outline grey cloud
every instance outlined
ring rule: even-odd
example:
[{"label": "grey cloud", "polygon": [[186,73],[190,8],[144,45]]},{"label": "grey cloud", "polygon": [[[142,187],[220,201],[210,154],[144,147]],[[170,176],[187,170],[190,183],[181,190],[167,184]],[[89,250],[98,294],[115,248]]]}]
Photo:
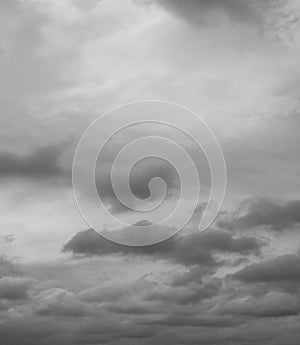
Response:
[{"label": "grey cloud", "polygon": [[3,239],[6,244],[14,242],[15,238],[14,234],[6,234],[8,235],[4,235],[3,238]]},{"label": "grey cloud", "polygon": [[83,2],[79,0],[73,0],[73,2],[77,7],[86,11],[91,11],[95,9],[99,2],[103,1],[101,0],[87,0]]},{"label": "grey cloud", "polygon": [[54,288],[49,290],[43,291],[36,299],[35,310],[36,314],[41,315],[48,315],[70,317],[79,317],[83,316],[87,314],[87,309],[85,305],[79,300],[76,297],[72,292],[62,289],[58,288]]},{"label": "grey cloud", "polygon": [[298,131],[300,124],[300,114],[296,111],[290,111],[285,116],[275,115],[277,120],[272,122],[272,132],[270,128],[269,120],[261,119],[261,125],[252,128],[247,128],[247,136],[242,129],[242,133],[234,138],[224,140],[221,144],[226,158],[228,178],[228,190],[238,194],[240,199],[245,198],[245,195],[252,195],[256,196],[257,200],[264,198],[282,198],[282,202],[276,199],[270,201],[281,204],[298,197],[296,192],[300,187],[298,177],[300,173],[299,164],[299,153],[300,139]]},{"label": "grey cloud", "polygon": [[0,154],[0,178],[9,178],[13,177],[33,179],[37,179],[58,178],[65,179],[67,174],[71,171],[66,170],[60,162],[61,157],[65,150],[65,144],[54,146],[37,148],[26,154],[2,152]]},{"label": "grey cloud", "polygon": [[[55,21],[51,13],[51,8],[47,11],[43,6],[37,7],[31,2],[26,2],[15,0],[9,1],[5,0],[0,2],[1,12],[1,27],[2,39],[1,41],[3,53],[1,57],[1,63],[2,77],[0,83],[0,90],[4,100],[18,105],[22,104],[25,109],[24,100],[27,105],[31,100],[35,105],[40,96],[50,91],[54,92],[66,86],[66,77],[62,78],[62,72],[66,70],[66,66],[72,64],[76,58],[74,52],[78,50],[77,44],[67,44],[59,49],[55,49],[51,36],[46,33],[50,25],[56,25]],[[45,49],[49,50],[50,47],[51,52],[47,54],[40,54]],[[11,18],[14,18],[14,25],[11,24]]]},{"label": "grey cloud", "polygon": [[[180,187],[180,179],[178,173],[174,167],[164,160],[155,157],[151,157],[142,160],[135,165],[131,170],[129,176],[129,185],[133,194],[140,199],[147,199],[150,195],[149,183],[151,179],[156,177],[160,178],[165,182],[167,189],[166,200],[173,198],[179,193]],[[97,190],[99,196],[111,213],[121,213],[130,211],[131,210],[121,203],[116,196],[112,185],[111,176],[111,171],[114,160],[119,151],[127,144],[126,140],[122,138],[117,142],[113,141],[104,151],[103,155],[98,158],[95,171],[95,178]],[[84,173],[85,169],[85,161],[83,159],[79,166],[82,174],[82,190],[80,191],[85,198],[90,199],[92,197],[84,186],[86,182]],[[126,174],[124,169],[126,169],[126,161],[118,171],[117,179],[124,179]],[[120,191],[124,193],[123,197],[128,199],[127,191]]]},{"label": "grey cloud", "polygon": [[196,283],[202,283],[203,279],[205,276],[213,274],[216,270],[211,268],[200,266],[193,266],[186,272],[181,273],[179,274],[175,274],[172,278],[170,285],[174,287],[186,286],[187,285],[191,282]]},{"label": "grey cloud", "polygon": [[[234,237],[230,232],[212,230],[204,232],[197,232],[187,235],[174,237],[156,245],[141,247],[129,247],[116,244],[105,239],[93,230],[87,230],[78,233],[68,242],[64,246],[63,251],[73,252],[74,254],[95,255],[106,255],[110,254],[142,256],[151,257],[155,259],[162,259],[169,260],[186,265],[190,265],[199,264],[211,266],[218,265],[212,253],[216,252],[235,253],[247,255],[248,254],[258,254],[262,245],[258,240],[253,237]],[[129,227],[126,231],[132,231]]]},{"label": "grey cloud", "polygon": [[[300,222],[300,201],[296,200],[285,202],[278,202],[266,199],[259,199],[246,205],[246,215],[236,215],[233,220],[232,225],[238,228],[249,228],[259,226],[270,226],[274,230],[281,230],[292,226]],[[243,212],[244,206],[239,212]]]},{"label": "grey cloud", "polygon": [[147,274],[141,279],[133,283],[122,286],[101,286],[81,291],[78,295],[79,299],[91,303],[101,303],[102,307],[111,312],[123,314],[138,315],[148,315],[161,314],[163,305],[163,312],[167,313],[170,306],[178,306],[185,308],[204,300],[210,299],[218,294],[222,286],[222,280],[209,276],[215,271],[194,266],[187,271],[181,272],[174,275],[166,273],[159,278],[155,273]]},{"label": "grey cloud", "polygon": [[240,280],[246,283],[257,282],[295,282],[300,283],[300,257],[296,255],[283,255],[270,260],[249,265],[234,274],[232,278]]},{"label": "grey cloud", "polygon": [[118,314],[139,315],[145,315],[161,313],[159,305],[145,300],[144,296],[146,292],[153,287],[153,283],[143,278],[133,283],[122,285],[114,285],[98,286],[81,291],[77,295],[80,300],[93,304],[97,303],[101,303],[101,307],[110,312]]},{"label": "grey cloud", "polygon": [[195,317],[187,316],[181,315],[183,316],[177,315],[178,316],[172,315],[174,316],[169,316],[164,318],[157,321],[157,323],[167,326],[188,327],[201,327],[224,328],[236,326],[242,323],[242,321],[231,317],[227,317],[215,315],[207,315],[204,317]]},{"label": "grey cloud", "polygon": [[[37,262],[26,267],[28,274],[43,280],[36,289],[50,289],[33,295],[29,288],[15,282],[21,277],[7,277],[0,290],[4,297],[1,305],[0,340],[5,345],[62,345],[111,343],[120,345],[217,344],[227,345],[256,343],[260,345],[295,345],[300,338],[297,294],[252,297],[245,303],[238,300],[239,294],[251,295],[253,284],[262,282],[270,289],[273,282],[299,284],[298,256],[283,257],[246,267],[227,281],[211,277],[216,271],[224,253],[242,260],[243,256],[260,253],[261,242],[253,237],[238,237],[226,231],[210,231],[177,237],[158,245],[144,248],[128,248],[109,242],[90,230],[75,235],[64,247],[64,251],[90,256],[81,260],[57,260],[55,264]],[[185,72],[187,67],[182,66],[181,70],[161,59],[168,52],[174,61],[182,54],[184,62],[193,58],[186,47],[179,42],[191,38],[191,44],[197,46],[195,57],[204,70],[208,83],[223,71],[223,66],[213,66],[211,74],[205,60],[198,61],[201,52],[214,62],[216,55],[229,67],[225,77],[239,87],[239,77],[246,81],[248,74],[243,71],[267,67],[252,64],[252,60],[260,59],[265,50],[255,44],[261,54],[238,48],[247,64],[235,65],[230,63],[225,50],[207,52],[202,42],[207,39],[214,46],[215,37],[211,33],[187,37],[177,25],[160,15],[145,22],[140,22],[138,13],[133,17],[142,25],[141,38],[136,36],[136,30],[127,25],[126,11],[110,2],[98,11],[104,15],[81,18],[80,9],[91,9],[97,0],[73,0],[79,8],[63,5],[72,1],[28,1],[0,0],[3,39],[1,43],[1,94],[13,109],[22,100],[28,112],[43,113],[42,124],[48,126],[50,116],[57,119],[57,128],[64,133],[66,124],[62,114],[52,115],[53,108],[68,107],[85,109],[99,103],[93,101],[101,94],[100,109],[130,96],[130,90],[122,91],[122,86],[132,84],[142,92],[152,90],[158,93],[165,81],[169,88],[168,95],[172,98],[179,84],[179,98],[183,103],[188,100],[195,109],[203,104],[200,85],[193,83],[193,79],[201,79],[202,70],[195,70],[193,61],[185,63],[192,68],[192,80]],[[241,185],[241,191],[247,195],[246,189],[263,193],[261,186],[266,185],[274,193],[274,186],[285,193],[287,189],[297,192],[296,183],[299,170],[295,168],[299,154],[298,141],[287,143],[287,137],[292,137],[290,127],[282,137],[285,147],[278,155],[278,136],[284,132],[281,127],[274,135],[274,127],[265,131],[262,136],[271,132],[276,139],[270,145],[272,149],[264,151],[266,145],[251,132],[250,138],[258,147],[247,155],[246,144],[234,138],[231,169],[237,171],[232,180]],[[179,17],[191,23],[212,22],[222,13],[234,20],[252,22],[262,19],[253,4],[257,0],[156,0]],[[66,171],[59,152],[34,150],[25,155],[4,152],[0,157],[0,178],[18,177],[38,181],[53,180],[65,181],[71,170]],[[249,227],[264,224],[276,230],[300,223],[290,204],[286,209],[280,203],[271,212],[266,205],[247,210],[245,215],[235,215],[236,226]],[[154,278],[151,284],[141,286],[145,294],[135,292],[136,281],[128,287],[125,282],[128,274],[143,274],[143,268],[162,266],[174,266],[169,263],[184,264],[178,268],[185,271],[176,274],[166,283]],[[152,176],[163,176],[171,191],[177,189],[176,177],[168,167],[152,165],[133,174],[131,186],[136,195],[143,198],[150,194],[146,184]],[[264,101],[267,96],[264,86],[273,70],[269,68],[262,84],[250,78],[254,88],[245,87],[245,102],[260,113],[266,106],[253,101],[257,92]],[[104,197],[114,212],[125,211],[114,202],[111,187],[102,172]],[[226,315],[208,312],[208,308],[215,309],[223,299],[236,299],[236,304],[227,303]],[[18,270],[8,262],[0,259],[0,277],[11,275]],[[126,40],[137,37],[137,48],[142,42],[142,50],[131,56]],[[132,262],[141,258],[146,261],[165,260],[169,262],[139,263],[136,273]],[[69,285],[62,289],[50,288],[49,278],[60,280],[56,286]],[[230,41],[236,39],[231,31],[223,43],[230,51]],[[92,72],[101,55],[105,69]],[[67,122],[68,127],[78,126],[79,116],[72,116],[72,120]],[[114,34],[117,21],[126,26],[119,35]],[[218,81],[207,88],[214,88],[220,84],[222,93],[228,84]],[[289,65],[290,61],[280,54],[278,65]],[[264,41],[267,50],[276,55],[277,48]],[[168,36],[161,41],[155,39],[158,30]],[[19,140],[13,128],[9,144]],[[106,61],[105,52],[113,51],[113,59]],[[229,87],[229,92],[221,95],[230,101],[232,91]],[[241,41],[248,41],[248,35],[241,32]],[[70,79],[79,80],[79,84],[68,85]],[[272,98],[281,113],[281,104],[277,105],[278,98]],[[112,254],[120,256],[117,260],[105,256]],[[156,54],[145,61],[145,53]],[[255,177],[253,183],[248,183],[247,176]],[[62,82],[67,87],[62,94],[60,88]],[[108,36],[100,42],[101,31]],[[212,104],[221,94],[214,93]],[[54,212],[47,212],[50,223]],[[82,65],[74,64],[74,58],[81,61]],[[111,40],[111,29],[117,40]],[[12,113],[1,110],[9,118]],[[86,67],[87,74],[82,72],[81,66]],[[160,80],[153,71],[163,75]],[[240,73],[231,73],[236,69],[242,69]],[[296,133],[300,127],[293,123]],[[97,25],[86,26],[86,21]],[[273,181],[282,182],[281,188]],[[185,90],[185,81],[191,88]],[[279,72],[274,78],[282,79]],[[117,94],[109,99],[110,92]],[[96,41],[89,41],[91,34]],[[132,230],[127,236],[135,236]],[[233,284],[232,290],[225,284]],[[33,239],[25,238],[26,244]],[[183,80],[177,77],[184,73]],[[92,117],[87,114],[84,121]],[[9,304],[12,309],[5,312]],[[110,282],[111,276],[117,281]]]},{"label": "grey cloud", "polygon": [[169,303],[183,305],[187,306],[188,305],[194,304],[200,301],[211,298],[217,295],[221,287],[221,282],[218,278],[213,278],[202,283],[198,284],[191,281],[185,286],[167,286],[162,289],[157,288],[157,289],[154,288],[151,292],[147,293],[145,298],[148,300],[159,301],[162,303]]},{"label": "grey cloud", "polygon": [[84,290],[79,293],[78,296],[79,299],[88,302],[98,302],[117,301],[125,297],[126,299],[129,295],[129,291],[125,290],[123,286],[111,286],[105,287],[101,286],[99,287],[95,287]]},{"label": "grey cloud", "polygon": [[[33,148],[27,152],[0,152],[0,179],[13,178],[25,179],[37,181],[42,181],[57,182],[71,187],[71,161],[70,157],[66,157],[70,146],[70,141],[55,145]],[[167,163],[159,159],[153,159],[146,161],[134,168],[131,173],[129,182],[133,193],[139,198],[144,199],[150,195],[148,184],[153,177],[160,177],[165,181],[168,190],[167,195],[167,199],[172,198],[178,189],[178,176],[174,168]],[[118,201],[113,190],[111,181],[110,170],[101,165],[97,165],[101,171],[96,170],[96,183],[99,195],[114,213],[129,211],[126,207]]]},{"label": "grey cloud", "polygon": [[1,341],[6,345],[38,345],[42,344],[49,345],[57,339],[58,334],[62,342],[64,336],[61,331],[61,326],[59,325],[54,326],[53,323],[50,325],[44,324],[37,320],[30,320],[16,320],[12,321],[8,320],[5,322],[0,324],[0,329]]},{"label": "grey cloud", "polygon": [[157,226],[153,224],[147,220],[142,220],[135,223],[131,226],[126,226],[117,231],[113,231],[104,230],[101,234],[112,241],[119,243],[127,244],[131,245],[132,244],[139,245],[145,243],[156,243],[168,238],[172,237],[176,232],[177,234],[177,229],[173,227],[165,225],[166,226]]},{"label": "grey cloud", "polygon": [[20,275],[20,271],[18,265],[13,261],[8,259],[6,256],[2,255],[2,257],[0,254],[0,275],[1,277],[8,276],[16,276]]},{"label": "grey cloud", "polygon": [[87,344],[117,343],[121,342],[125,344],[131,344],[137,340],[137,344],[143,343],[144,344],[148,344],[147,339],[152,338],[158,332],[152,327],[146,326],[133,322],[128,317],[126,322],[121,322],[125,320],[123,315],[116,324],[116,319],[112,319],[106,315],[99,314],[103,317],[101,318],[95,318],[91,320],[87,323],[82,326],[74,339],[79,340],[78,343]]},{"label": "grey cloud", "polygon": [[[166,279],[162,280],[159,284],[155,284],[151,286],[145,292],[143,298],[147,301],[152,301],[161,305],[168,306],[166,305],[180,306],[182,312],[186,312],[189,313],[189,309],[193,306],[197,305],[205,300],[209,300],[220,294],[222,287],[222,280],[212,275],[216,272],[216,268],[212,267],[207,267],[196,265],[188,268],[188,270],[179,272],[172,274]],[[167,307],[164,311],[167,313]]]},{"label": "grey cloud", "polygon": [[167,162],[163,160],[155,158],[147,159],[141,162],[141,165],[140,169],[133,169],[130,176],[129,182],[131,186],[133,193],[138,197],[142,198],[146,198],[150,196],[150,191],[148,186],[150,180],[154,177],[159,177],[164,180],[167,186],[168,191],[169,195],[175,190],[179,188],[180,180],[179,176],[175,168],[173,167]]},{"label": "grey cloud", "polygon": [[[165,181],[167,188],[167,193],[166,198],[168,199],[174,196],[179,187],[179,179],[178,174],[174,168],[168,163],[160,159],[154,158],[150,158],[142,161],[132,169],[129,179],[129,183],[132,192],[137,198],[145,199],[150,196],[149,183],[152,178],[159,177]],[[119,202],[115,195],[111,181],[111,164],[103,165],[98,164],[96,168],[96,184],[99,196],[108,204],[111,212],[116,213],[125,212],[129,210],[129,209]]]},{"label": "grey cloud", "polygon": [[24,277],[4,277],[0,278],[0,298],[6,299],[9,300],[19,300],[26,299],[28,296],[28,291],[32,285],[34,281],[35,280],[28,278]]},{"label": "grey cloud", "polygon": [[0,299],[0,312],[3,310],[8,310],[11,306],[9,302],[7,301],[9,300]]},{"label": "grey cloud", "polygon": [[161,314],[161,305],[157,303],[152,303],[152,301],[148,301],[141,299],[143,298],[135,299],[133,295],[133,297],[117,302],[111,302],[105,305],[105,309],[110,312],[118,314],[125,314],[135,316],[140,316],[141,318],[150,315]]},{"label": "grey cloud", "polygon": [[246,315],[254,317],[273,317],[294,316],[300,314],[300,305],[298,296],[292,296],[287,294],[272,292],[260,297],[252,297],[252,296],[240,299],[233,300],[228,302],[225,307],[221,308],[221,313],[230,314],[242,315]]},{"label": "grey cloud", "polygon": [[[153,274],[133,281],[116,283],[103,280],[99,285],[74,293],[63,288],[53,288],[32,294],[16,312],[27,317],[18,317],[0,324],[0,336],[6,345],[50,345],[57,343],[68,345],[113,343],[126,345],[137,344],[200,344],[221,344],[230,345],[236,341],[240,344],[251,342],[261,344],[265,341],[267,345],[294,344],[288,341],[290,332],[297,339],[298,316],[299,305],[298,296],[286,293],[270,292],[266,295],[254,296],[250,287],[232,284],[235,290],[231,291],[226,284],[233,282],[211,277],[216,271],[200,266],[195,266],[179,271],[172,271],[161,275]],[[102,270],[94,266],[93,259],[86,260],[90,266],[81,267],[79,262],[75,260],[78,275],[84,277],[83,272],[93,267],[95,276],[103,274]],[[62,260],[61,265],[68,271],[70,262]],[[278,330],[280,334],[280,341],[274,342]],[[288,317],[288,328],[282,317]],[[280,321],[282,325],[279,330],[276,324]],[[240,298],[240,294],[246,296],[246,298]],[[74,290],[79,287],[75,283]],[[98,264],[98,258],[94,258]],[[96,283],[92,281],[90,286]]]},{"label": "grey cloud", "polygon": [[[153,2],[159,4],[179,17],[194,23],[200,24],[203,22],[205,17],[209,15],[209,20],[214,20],[216,14],[223,13],[233,19],[244,22],[259,22],[262,18],[262,8],[258,1],[236,0],[191,0],[184,2],[180,0],[153,0]],[[264,7],[272,1],[264,1]]]}]

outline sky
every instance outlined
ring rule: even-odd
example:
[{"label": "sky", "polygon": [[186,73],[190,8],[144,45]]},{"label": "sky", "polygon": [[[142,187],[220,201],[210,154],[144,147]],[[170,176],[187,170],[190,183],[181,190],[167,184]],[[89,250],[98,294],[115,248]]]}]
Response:
[{"label": "sky", "polygon": [[[222,344],[295,345],[300,340],[300,186],[299,182],[300,112],[300,5],[298,0],[45,0],[0,0],[0,210],[0,340],[5,345],[90,345],[94,344],[131,345]],[[148,225],[152,219],[132,213],[116,200],[109,178],[112,161],[118,152],[133,139],[154,133],[165,135],[181,144],[192,157],[202,178],[203,197],[190,221],[180,233],[166,241],[148,247],[130,247],[111,242],[107,238],[112,232],[117,240],[137,238],[134,224]],[[72,188],[72,162],[78,142],[88,126],[102,114],[123,104],[152,99],[180,104],[200,116],[214,132],[223,150],[227,168],[227,190],[222,209],[213,224],[204,233],[197,230],[211,183],[206,159],[182,133],[159,126],[144,124],[112,138],[96,168],[96,184],[108,210],[132,225],[113,228],[104,211],[98,210],[103,237],[88,225],[79,212]],[[143,199],[149,196],[148,182],[154,177],[164,178],[167,188],[166,200],[161,213],[173,208],[180,191],[178,176],[170,164],[155,158],[142,162],[132,172],[129,185],[136,196]],[[162,233],[169,233],[173,224],[157,228]],[[99,136],[106,135],[109,128],[100,128]],[[86,202],[93,202],[92,197],[83,191]],[[82,174],[86,163],[85,158],[81,163]],[[118,178],[124,178],[121,165]],[[187,197],[184,201],[187,207],[190,201]]]}]

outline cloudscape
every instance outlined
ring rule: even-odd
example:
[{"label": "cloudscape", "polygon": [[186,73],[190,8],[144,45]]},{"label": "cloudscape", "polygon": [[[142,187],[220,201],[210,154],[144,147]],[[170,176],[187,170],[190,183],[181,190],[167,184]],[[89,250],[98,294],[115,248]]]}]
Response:
[{"label": "cloudscape", "polygon": [[[300,343],[300,103],[300,1],[294,0],[0,0],[0,119],[1,123],[0,172],[0,343],[4,345],[219,345],[296,345]],[[94,165],[94,186],[106,208],[92,209],[96,199],[84,182],[79,195],[97,219],[102,231],[95,230],[80,211],[80,203],[74,198],[74,158],[80,140],[89,126],[103,114],[122,105],[142,100],[159,100],[182,107],[180,111],[165,115],[182,122],[191,131],[201,131],[181,115],[185,108],[201,117],[217,138],[226,162],[227,182],[225,198],[214,222],[204,231],[198,231],[199,223],[207,209],[209,192],[215,182],[209,159],[186,134],[164,124],[140,123],[110,137]],[[127,176],[127,159],[120,159],[116,177],[119,184],[128,177],[128,185],[136,198],[130,199],[127,189],[121,190],[121,198],[116,197],[111,171],[115,157],[130,147],[130,141],[163,135],[180,145],[191,158],[199,174],[201,193],[192,215],[181,231],[177,231],[177,220],[189,211],[195,186],[187,162],[174,149],[168,153],[170,160],[151,156],[138,162]],[[150,206],[159,200],[162,185],[153,182],[165,181],[165,200],[151,213],[134,211],[120,199],[126,198],[136,208],[138,199]],[[82,150],[77,173],[80,181],[85,181],[89,154]],[[165,213],[179,212],[176,206],[180,197],[182,209],[176,221],[160,225],[159,221]],[[113,124],[99,128],[91,145],[103,138],[114,128]],[[173,163],[179,161],[189,180],[184,184]],[[123,220],[117,228],[113,222],[114,217]],[[182,196],[181,187],[191,192]]]}]

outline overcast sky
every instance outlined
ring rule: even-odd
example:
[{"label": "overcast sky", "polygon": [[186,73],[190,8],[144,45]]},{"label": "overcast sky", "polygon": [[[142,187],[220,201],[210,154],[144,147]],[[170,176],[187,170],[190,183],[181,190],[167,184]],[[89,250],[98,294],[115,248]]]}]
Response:
[{"label": "overcast sky", "polygon": [[[300,4],[297,0],[0,0],[0,237],[0,342],[4,345],[78,345],[107,344],[117,345],[220,344],[296,345],[300,340],[300,165],[299,158],[300,136]],[[102,113],[122,104],[143,99],[158,99],[181,104],[202,117],[215,133],[223,149],[228,171],[227,191],[222,211],[212,226],[205,232],[196,231],[204,204],[199,204],[196,213],[184,230],[168,241],[146,248],[127,247],[109,242],[89,227],[79,213],[72,190],[72,161],[77,143],[88,125]],[[103,198],[111,212],[134,223],[148,224],[149,219],[137,219],[115,199],[109,179],[109,164],[117,152],[131,139],[143,133],[167,133],[163,127],[144,126],[112,140],[97,171],[96,179]],[[168,188],[166,209],[176,201],[180,187],[177,175],[168,163],[153,159],[138,167],[131,177],[131,187],[137,197],[148,197],[147,181],[155,176],[163,177]],[[168,130],[168,135],[182,144],[191,155],[202,173],[204,192],[210,183],[205,157],[195,152],[195,147],[178,133]],[[137,236],[133,226],[113,230],[116,238]],[[105,235],[111,230],[104,212],[100,214]],[[170,229],[163,226],[160,230],[167,233]]]}]

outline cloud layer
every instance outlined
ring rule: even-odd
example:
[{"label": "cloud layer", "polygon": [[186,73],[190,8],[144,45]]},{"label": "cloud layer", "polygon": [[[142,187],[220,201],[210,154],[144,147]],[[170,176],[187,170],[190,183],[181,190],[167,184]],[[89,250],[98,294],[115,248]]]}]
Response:
[{"label": "cloud layer", "polygon": [[[85,345],[100,344],[123,345],[235,345],[296,345],[300,340],[299,179],[299,92],[300,88],[299,59],[299,0],[250,1],[246,0],[156,0],[144,1],[118,0],[1,0],[0,5],[0,122],[1,126],[0,175],[0,233],[0,340],[5,345]],[[198,218],[194,217],[183,232],[163,243],[142,248],[125,247],[110,242],[87,227],[76,208],[71,183],[72,158],[78,141],[88,125],[104,112],[119,105],[140,99],[162,99],[181,104],[203,117],[221,142],[228,168],[228,189],[223,211],[212,228],[202,233],[196,231]],[[113,139],[96,170],[96,183],[108,207],[134,224],[130,213],[115,200],[109,177],[111,160],[128,141],[141,135],[165,134],[161,127],[137,128]],[[168,202],[172,202],[179,190],[178,176],[170,166],[156,159],[137,166],[130,177],[131,188],[138,197],[144,198],[149,195],[148,181],[159,175],[168,185]],[[203,167],[207,161],[177,133],[168,133],[192,155],[200,170],[204,198],[209,184],[209,172]],[[109,231],[117,238],[139,236],[133,226],[111,229],[102,213],[104,236]],[[157,227],[157,231],[167,234],[174,229]],[[149,224],[152,220],[145,216],[140,224]],[[103,127],[99,135],[109,130]]]}]

